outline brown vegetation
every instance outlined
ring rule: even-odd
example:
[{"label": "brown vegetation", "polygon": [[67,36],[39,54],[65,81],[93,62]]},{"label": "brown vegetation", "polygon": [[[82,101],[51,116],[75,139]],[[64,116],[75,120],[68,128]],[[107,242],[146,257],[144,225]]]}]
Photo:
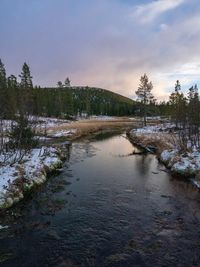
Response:
[{"label": "brown vegetation", "polygon": [[115,118],[117,119],[107,121],[105,120],[100,121],[98,120],[86,120],[73,122],[69,124],[65,124],[53,127],[51,127],[47,129],[47,133],[53,134],[60,131],[74,129],[77,131],[67,139],[73,140],[102,130],[109,129],[115,129],[128,128],[132,129],[138,125],[137,121],[130,120],[129,118]]},{"label": "brown vegetation", "polygon": [[129,137],[134,144],[140,145],[140,144],[145,147],[155,147],[156,149],[157,154],[159,155],[163,150],[172,148],[173,141],[173,137],[171,134],[165,133],[153,133],[149,134],[142,134],[138,135],[134,134],[129,135]]}]

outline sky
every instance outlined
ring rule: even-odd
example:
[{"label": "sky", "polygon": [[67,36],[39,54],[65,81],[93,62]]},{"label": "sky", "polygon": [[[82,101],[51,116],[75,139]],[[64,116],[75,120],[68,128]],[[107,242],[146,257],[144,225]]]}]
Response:
[{"label": "sky", "polygon": [[0,57],[5,65],[8,75],[13,74],[18,75],[21,71],[22,63],[27,62],[30,67],[34,84],[44,86],[55,86],[59,80],[64,81],[66,77],[70,78],[72,85],[85,85],[105,88],[135,99],[135,92],[138,87],[141,75],[146,73],[154,86],[153,93],[158,100],[167,100],[169,94],[174,88],[175,81],[180,80],[184,92],[196,82],[200,88],[200,0],[194,0],[59,0],[0,0]]}]

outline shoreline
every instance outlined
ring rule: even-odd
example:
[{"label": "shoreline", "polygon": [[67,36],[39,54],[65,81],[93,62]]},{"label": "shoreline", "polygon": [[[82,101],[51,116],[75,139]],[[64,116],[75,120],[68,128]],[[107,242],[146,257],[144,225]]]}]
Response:
[{"label": "shoreline", "polygon": [[[103,121],[87,121],[70,123],[69,125],[64,125],[54,127],[54,132],[61,133],[60,136],[46,138],[50,142],[43,145],[39,148],[33,149],[24,158],[21,163],[15,163],[12,167],[8,165],[0,168],[0,178],[5,184],[1,185],[0,194],[0,212],[2,213],[22,200],[36,188],[45,183],[52,174],[62,168],[67,156],[67,151],[72,143],[77,140],[104,131],[123,130],[127,130],[127,128],[133,128],[136,122],[119,119],[121,120]],[[76,124],[76,131],[72,131],[70,135],[65,135],[66,129],[73,128],[74,124]],[[45,153],[40,150],[46,151]]]},{"label": "shoreline", "polygon": [[62,168],[64,162],[66,158],[64,152],[70,144],[60,146],[56,146],[44,147],[33,149],[25,156],[21,163],[16,163],[11,166],[7,165],[2,167],[1,172],[1,178],[4,183],[2,187],[1,183],[0,200],[0,213],[6,210],[19,202],[23,199],[31,192],[37,187],[41,185],[46,182],[49,177],[55,172]]},{"label": "shoreline", "polygon": [[[145,129],[151,128],[153,126],[148,126],[141,128],[137,129],[133,129],[127,132],[127,137],[131,143],[143,150],[143,153],[151,153],[155,154],[159,162],[163,164],[169,171],[172,176],[183,179],[190,180],[195,187],[200,191],[200,181],[199,177],[200,173],[200,152],[189,152],[181,153],[178,149],[174,148],[172,144],[170,144],[170,139],[167,138],[167,132],[156,132],[148,130],[145,133]],[[159,127],[158,125],[155,127]]]}]

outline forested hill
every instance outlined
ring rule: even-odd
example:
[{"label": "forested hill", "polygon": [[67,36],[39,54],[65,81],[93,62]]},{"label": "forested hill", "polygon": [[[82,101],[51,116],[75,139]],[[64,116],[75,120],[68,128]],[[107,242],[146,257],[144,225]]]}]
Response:
[{"label": "forested hill", "polygon": [[91,87],[75,86],[71,87],[51,88],[34,88],[35,112],[40,115],[55,116],[75,115],[79,114],[98,115],[113,115],[117,116],[130,115],[134,113],[135,107],[135,102],[128,98],[105,89]]}]

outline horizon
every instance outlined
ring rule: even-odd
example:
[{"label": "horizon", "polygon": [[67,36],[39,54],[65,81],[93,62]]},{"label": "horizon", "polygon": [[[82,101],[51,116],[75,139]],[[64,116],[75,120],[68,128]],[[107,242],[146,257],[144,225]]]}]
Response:
[{"label": "horizon", "polygon": [[73,87],[77,85],[103,88],[127,97],[134,99],[134,92],[138,87],[141,75],[146,73],[154,86],[153,93],[158,100],[167,100],[170,93],[174,88],[175,81],[179,79],[184,92],[194,84],[199,84],[200,64],[200,49],[198,45],[200,38],[200,5],[197,0],[188,1],[184,0],[160,0],[154,1],[140,0],[100,0],[88,0],[77,3],[71,0],[59,0],[55,2],[51,0],[32,0],[28,2],[24,0],[19,0],[15,2],[11,0],[2,0],[0,6],[4,11],[1,17],[0,32],[2,38],[0,46],[0,57],[5,65],[8,75],[13,74],[17,76],[21,71],[21,66],[25,60],[30,67],[34,84],[47,87],[55,86],[59,80],[64,81],[66,77],[70,78]]}]

